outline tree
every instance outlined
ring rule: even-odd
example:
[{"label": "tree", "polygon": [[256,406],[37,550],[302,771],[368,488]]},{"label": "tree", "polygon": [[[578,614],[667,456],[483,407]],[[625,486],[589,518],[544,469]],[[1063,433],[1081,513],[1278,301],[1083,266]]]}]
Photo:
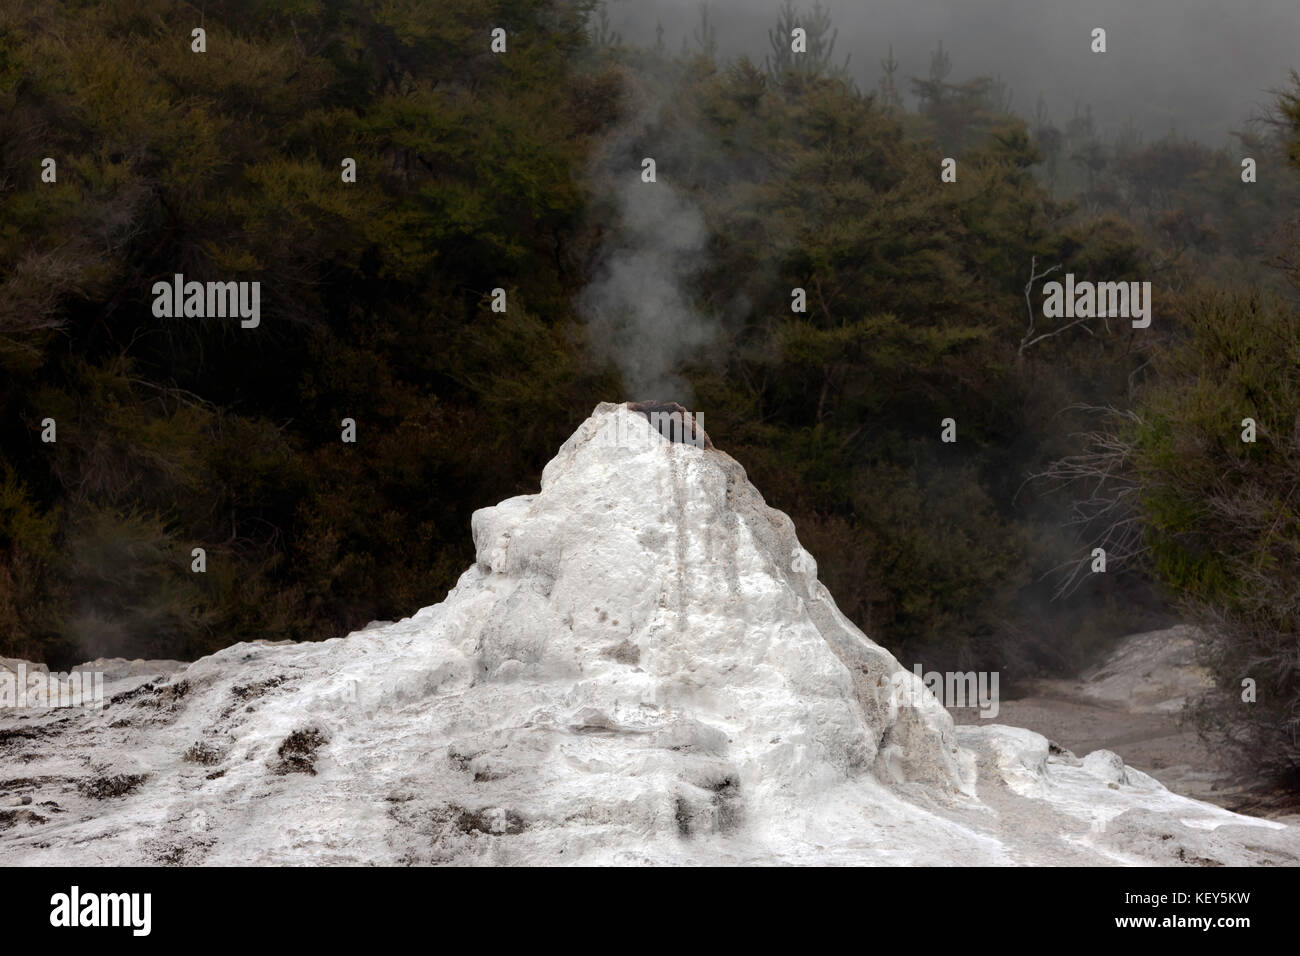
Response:
[{"label": "tree", "polygon": [[[768,33],[771,52],[764,64],[772,81],[779,84],[787,82],[791,75],[800,79],[832,77],[851,86],[852,81],[848,71],[851,53],[838,66],[833,63],[834,46],[838,37],[838,29],[833,28],[829,11],[817,0],[810,11],[796,9],[792,0],[785,0],[778,13],[777,23]],[[793,30],[802,28],[806,34],[807,52],[795,53],[792,47]]]}]

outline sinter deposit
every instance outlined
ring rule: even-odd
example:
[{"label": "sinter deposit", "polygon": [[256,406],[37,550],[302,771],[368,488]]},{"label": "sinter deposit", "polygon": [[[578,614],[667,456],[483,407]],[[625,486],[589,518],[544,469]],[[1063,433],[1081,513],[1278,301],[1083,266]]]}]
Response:
[{"label": "sinter deposit", "polygon": [[0,715],[0,804],[31,798],[0,810],[0,864],[242,863],[857,863],[880,864],[1176,863],[1296,863],[1298,831],[1178,796],[1105,750],[1077,759],[1031,731],[997,726],[957,727],[915,676],[840,614],[786,515],[768,508],[737,462],[705,443],[669,440],[627,405],[601,404],[545,468],[540,493],[510,499],[473,515],[477,559],[442,603],[323,644],[239,644],[189,665],[113,663],[105,709],[24,708]]}]

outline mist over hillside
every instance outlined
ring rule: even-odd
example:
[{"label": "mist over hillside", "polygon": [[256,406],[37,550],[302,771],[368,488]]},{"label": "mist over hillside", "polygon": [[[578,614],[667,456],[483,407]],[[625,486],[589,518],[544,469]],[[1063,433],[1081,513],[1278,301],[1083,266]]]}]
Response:
[{"label": "mist over hillside", "polygon": [[[1227,5],[1219,0],[1090,0],[1084,4],[1065,0],[821,0],[839,34],[835,49],[837,63],[850,54],[849,69],[863,91],[874,88],[891,44],[903,77],[926,76],[931,53],[940,41],[952,54],[955,76],[999,75],[1013,92],[1013,107],[1020,115],[1032,115],[1040,93],[1057,124],[1068,120],[1077,106],[1091,105],[1102,128],[1115,129],[1131,119],[1150,139],[1174,132],[1218,146],[1252,114],[1272,103],[1271,91],[1285,84],[1300,34],[1300,5],[1288,0],[1245,0]],[[662,24],[668,50],[679,50],[683,37],[691,42],[700,22],[700,0],[608,0],[609,21],[627,43],[648,46],[655,42],[657,24]],[[780,0],[708,0],[720,57],[747,54],[759,62],[771,51],[767,35],[775,20]],[[1089,52],[1090,33],[1097,26],[1107,30],[1108,49],[1104,56]]]}]

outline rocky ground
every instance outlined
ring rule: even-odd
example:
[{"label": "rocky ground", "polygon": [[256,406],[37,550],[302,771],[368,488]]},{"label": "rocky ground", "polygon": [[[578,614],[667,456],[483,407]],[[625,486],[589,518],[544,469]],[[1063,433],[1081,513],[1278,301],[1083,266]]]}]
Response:
[{"label": "rocky ground", "polygon": [[[1105,748],[1123,756],[1125,763],[1146,772],[1174,792],[1231,809],[1293,823],[1300,823],[1300,806],[1285,794],[1275,794],[1225,768],[1183,716],[1185,700],[1211,686],[1208,675],[1194,663],[1191,627],[1179,626],[1125,637],[1103,663],[1073,680],[1045,679],[1026,683],[1015,697],[1002,700],[995,722],[1032,729],[1078,755]],[[973,708],[951,708],[949,712],[959,726],[986,723]]]}]

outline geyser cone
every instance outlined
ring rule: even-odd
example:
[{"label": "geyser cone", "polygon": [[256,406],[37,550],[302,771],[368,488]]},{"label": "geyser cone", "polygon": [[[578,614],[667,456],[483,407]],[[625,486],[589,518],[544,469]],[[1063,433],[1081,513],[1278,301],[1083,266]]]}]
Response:
[{"label": "geyser cone", "polygon": [[[1194,843],[1220,822],[1246,819],[1178,797],[1109,758],[1065,764],[1038,734],[1006,728],[954,728],[948,714],[914,677],[840,615],[787,517],[767,507],[737,462],[710,446],[666,439],[655,426],[640,404],[599,406],[545,467],[539,493],[510,499],[472,516],[477,558],[444,601],[398,623],[373,626],[343,639],[288,646],[236,644],[166,679],[123,684],[105,711],[27,713],[0,745],[61,814],[0,832],[0,863],[399,863],[804,862],[913,863],[1099,862],[1177,845],[1203,856],[1216,851]],[[1092,816],[1146,813],[1120,837],[1089,836]],[[978,755],[981,793],[972,795]]]}]

